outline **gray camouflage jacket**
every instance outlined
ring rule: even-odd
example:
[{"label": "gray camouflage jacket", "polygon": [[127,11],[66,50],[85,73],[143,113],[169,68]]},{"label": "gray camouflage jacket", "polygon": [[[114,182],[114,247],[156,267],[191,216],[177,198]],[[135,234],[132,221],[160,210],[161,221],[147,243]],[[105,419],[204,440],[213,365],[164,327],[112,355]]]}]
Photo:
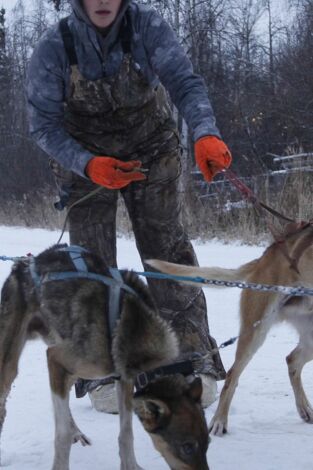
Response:
[{"label": "gray camouflage jacket", "polygon": [[[160,81],[169,93],[172,100],[186,121],[194,140],[206,135],[215,135],[220,137],[203,80],[194,73],[190,62],[170,27],[155,10],[128,0],[124,0],[117,18],[104,38],[91,23],[80,5],[80,0],[72,0],[73,11],[69,18],[68,23],[74,38],[79,70],[86,79],[94,80],[117,73],[123,58],[123,52],[118,33],[126,10],[131,23],[131,51],[133,59],[140,67],[142,72],[152,87]],[[58,24],[47,30],[38,43],[30,60],[26,88],[31,135],[45,152],[59,162],[65,169],[73,171],[85,177],[84,168],[93,155],[86,150],[67,133],[64,127],[64,103],[69,95],[70,67]]]}]

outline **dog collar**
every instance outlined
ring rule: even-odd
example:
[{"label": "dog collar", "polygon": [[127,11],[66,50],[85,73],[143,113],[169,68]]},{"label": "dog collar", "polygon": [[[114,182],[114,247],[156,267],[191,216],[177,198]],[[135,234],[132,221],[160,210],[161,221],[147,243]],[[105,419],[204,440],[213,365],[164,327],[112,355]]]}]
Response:
[{"label": "dog collar", "polygon": [[188,359],[170,364],[158,367],[149,371],[145,371],[140,373],[136,376],[135,382],[135,386],[137,391],[141,391],[145,388],[151,383],[153,383],[162,378],[170,376],[177,374],[181,374],[185,376],[193,375],[201,373],[203,369],[204,365],[204,361],[203,356],[199,353],[193,353],[191,357]]}]

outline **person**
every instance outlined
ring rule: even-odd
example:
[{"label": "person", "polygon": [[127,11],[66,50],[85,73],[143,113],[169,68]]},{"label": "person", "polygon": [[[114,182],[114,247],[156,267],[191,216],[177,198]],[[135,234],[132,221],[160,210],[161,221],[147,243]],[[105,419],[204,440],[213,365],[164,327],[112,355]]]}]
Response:
[{"label": "person", "polygon": [[[220,135],[202,78],[194,73],[190,62],[171,28],[155,10],[130,0],[72,0],[72,12],[70,16],[46,31],[33,51],[29,66],[26,86],[30,127],[31,134],[37,143],[51,158],[50,162],[60,190],[60,205],[68,207],[93,191],[99,184],[103,189],[75,205],[68,213],[70,242],[84,247],[101,256],[109,266],[116,267],[116,216],[118,193],[122,196],[130,217],[138,251],[144,264],[145,259],[157,258],[181,264],[197,264],[195,253],[182,223],[182,202],[178,187],[181,165],[181,147],[168,96],[187,122],[194,144],[196,161],[206,180],[210,182],[215,174],[231,165],[231,154]],[[169,321],[178,335],[182,358],[194,351],[207,355],[203,375],[203,405],[207,405],[215,399],[216,380],[224,378],[225,372],[218,353],[206,354],[217,346],[209,332],[205,298],[201,289],[162,280],[148,279],[149,286],[162,316]],[[90,395],[96,410],[116,412],[112,390],[107,386],[97,387]]]}]

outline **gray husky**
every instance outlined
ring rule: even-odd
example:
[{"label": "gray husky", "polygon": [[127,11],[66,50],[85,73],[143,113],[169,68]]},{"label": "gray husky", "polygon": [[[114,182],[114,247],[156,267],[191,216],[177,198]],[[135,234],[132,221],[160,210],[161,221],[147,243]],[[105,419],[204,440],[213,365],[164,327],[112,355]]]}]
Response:
[{"label": "gray husky", "polygon": [[[13,381],[17,374],[19,357],[27,340],[39,336],[48,344],[47,358],[55,419],[55,450],[53,470],[68,470],[71,444],[79,441],[83,445],[89,445],[90,441],[78,428],[71,414],[69,406],[69,390],[78,378],[94,380],[105,377],[113,373],[119,377],[117,389],[120,414],[120,430],[119,441],[121,465],[121,470],[139,470],[133,450],[132,413],[133,408],[155,445],[172,470],[207,470],[206,453],[209,441],[208,430],[201,405],[202,380],[187,373],[162,374],[178,360],[179,352],[177,338],[169,326],[159,315],[146,285],[132,272],[126,271],[113,275],[99,258],[84,250],[64,245],[56,245],[37,256],[21,258],[13,265],[11,273],[4,284],[1,295],[0,328],[0,432],[6,415],[5,404]],[[137,380],[137,390],[134,394],[134,384]]]}]

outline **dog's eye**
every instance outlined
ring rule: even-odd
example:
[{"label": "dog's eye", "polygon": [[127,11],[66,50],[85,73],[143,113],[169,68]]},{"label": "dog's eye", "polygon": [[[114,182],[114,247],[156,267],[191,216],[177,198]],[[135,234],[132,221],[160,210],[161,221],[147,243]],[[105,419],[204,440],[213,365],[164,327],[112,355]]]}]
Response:
[{"label": "dog's eye", "polygon": [[187,456],[190,456],[194,454],[196,450],[196,445],[194,443],[188,442],[186,443],[184,443],[181,447],[182,452]]}]

